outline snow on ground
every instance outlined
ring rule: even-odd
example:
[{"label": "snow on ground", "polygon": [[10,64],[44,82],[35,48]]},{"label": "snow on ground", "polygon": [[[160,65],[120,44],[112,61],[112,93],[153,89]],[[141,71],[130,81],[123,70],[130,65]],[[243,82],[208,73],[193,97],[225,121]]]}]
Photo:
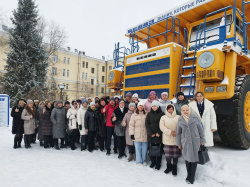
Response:
[{"label": "snow on ground", "polygon": [[[166,168],[165,158],[163,157],[162,167],[160,171],[153,170],[147,166],[138,167],[134,162],[127,162],[126,158],[119,160],[116,155],[106,156],[105,152],[96,151],[92,153],[85,151],[66,149],[61,150],[49,149],[45,149],[36,144],[32,144],[32,149],[25,149],[22,142],[22,149],[13,149],[13,136],[9,127],[0,127],[0,187],[10,187],[23,186],[30,187],[51,186],[66,187],[71,186],[75,187],[82,186],[91,186],[106,187],[115,186],[119,187],[134,186],[139,187],[186,186],[191,186],[185,183],[186,173],[185,163],[182,157],[179,161],[178,168],[178,177],[173,177],[171,173],[167,175],[163,172]],[[244,187],[250,186],[248,179],[250,175],[250,164],[249,160],[250,154],[250,150],[237,150],[220,146],[218,143],[215,147],[209,149],[209,152],[211,161],[204,166],[198,165],[196,180],[194,186],[199,187],[203,186],[216,187],[224,186],[231,187],[239,186]]]}]

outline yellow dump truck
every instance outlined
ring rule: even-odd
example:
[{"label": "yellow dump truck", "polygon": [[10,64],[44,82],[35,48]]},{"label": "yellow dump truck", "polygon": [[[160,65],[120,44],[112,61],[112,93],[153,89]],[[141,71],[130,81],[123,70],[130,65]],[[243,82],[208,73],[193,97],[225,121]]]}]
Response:
[{"label": "yellow dump truck", "polygon": [[[170,99],[176,98],[176,92],[183,91],[186,97],[192,99],[196,91],[201,91],[205,93],[205,97],[213,102],[217,115],[218,131],[222,141],[226,145],[238,148],[248,149],[250,145],[250,50],[250,31],[248,26],[250,21],[250,2],[242,0],[191,0],[184,4],[128,29],[126,35],[130,40],[131,49],[124,54],[124,64],[118,67],[120,69],[119,74],[115,67],[109,74],[110,78],[108,84],[117,85],[111,88],[120,92],[122,89],[124,96],[127,92],[138,93],[140,98],[146,98],[151,90],[155,90],[159,98],[161,92],[165,91],[169,92]],[[147,49],[140,50],[140,45],[147,45]]]}]

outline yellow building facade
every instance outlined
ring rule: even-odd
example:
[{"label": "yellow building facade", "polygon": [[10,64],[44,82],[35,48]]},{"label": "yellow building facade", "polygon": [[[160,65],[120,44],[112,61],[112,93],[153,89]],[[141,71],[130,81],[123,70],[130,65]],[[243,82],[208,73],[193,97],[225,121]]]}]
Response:
[{"label": "yellow building facade", "polygon": [[[47,69],[47,77],[46,86],[47,90],[44,96],[48,99],[52,101],[60,99],[61,95],[59,87],[59,84],[63,83],[65,86],[62,92],[63,101],[69,100],[70,101],[83,97],[87,98],[89,97],[93,98],[97,96],[101,97],[105,95],[109,95],[110,91],[107,87],[107,72],[113,68],[114,64],[113,60],[108,61],[104,59],[99,59],[85,55],[85,52],[74,49],[74,50],[69,47],[65,49],[61,49],[56,52],[50,57],[49,61],[49,65]],[[9,48],[6,42],[0,42],[0,78],[4,75],[5,71],[4,67],[6,64],[7,55],[5,54],[8,52]],[[6,33],[2,25],[0,25],[0,41],[7,37]],[[1,86],[0,89],[4,89]],[[41,98],[39,95],[37,98]]]}]

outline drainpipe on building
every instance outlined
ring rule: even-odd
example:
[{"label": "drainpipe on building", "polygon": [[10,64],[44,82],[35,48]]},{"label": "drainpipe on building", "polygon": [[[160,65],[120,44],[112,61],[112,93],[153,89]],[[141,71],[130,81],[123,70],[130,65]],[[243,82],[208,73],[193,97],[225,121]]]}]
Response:
[{"label": "drainpipe on building", "polygon": [[99,96],[99,64],[97,64],[97,81],[96,92],[96,96]]}]

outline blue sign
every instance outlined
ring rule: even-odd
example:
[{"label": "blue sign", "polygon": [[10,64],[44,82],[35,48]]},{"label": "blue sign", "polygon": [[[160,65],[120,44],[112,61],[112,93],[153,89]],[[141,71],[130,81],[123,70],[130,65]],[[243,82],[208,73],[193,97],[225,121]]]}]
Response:
[{"label": "blue sign", "polygon": [[9,96],[5,94],[0,94],[0,126],[9,126]]}]

